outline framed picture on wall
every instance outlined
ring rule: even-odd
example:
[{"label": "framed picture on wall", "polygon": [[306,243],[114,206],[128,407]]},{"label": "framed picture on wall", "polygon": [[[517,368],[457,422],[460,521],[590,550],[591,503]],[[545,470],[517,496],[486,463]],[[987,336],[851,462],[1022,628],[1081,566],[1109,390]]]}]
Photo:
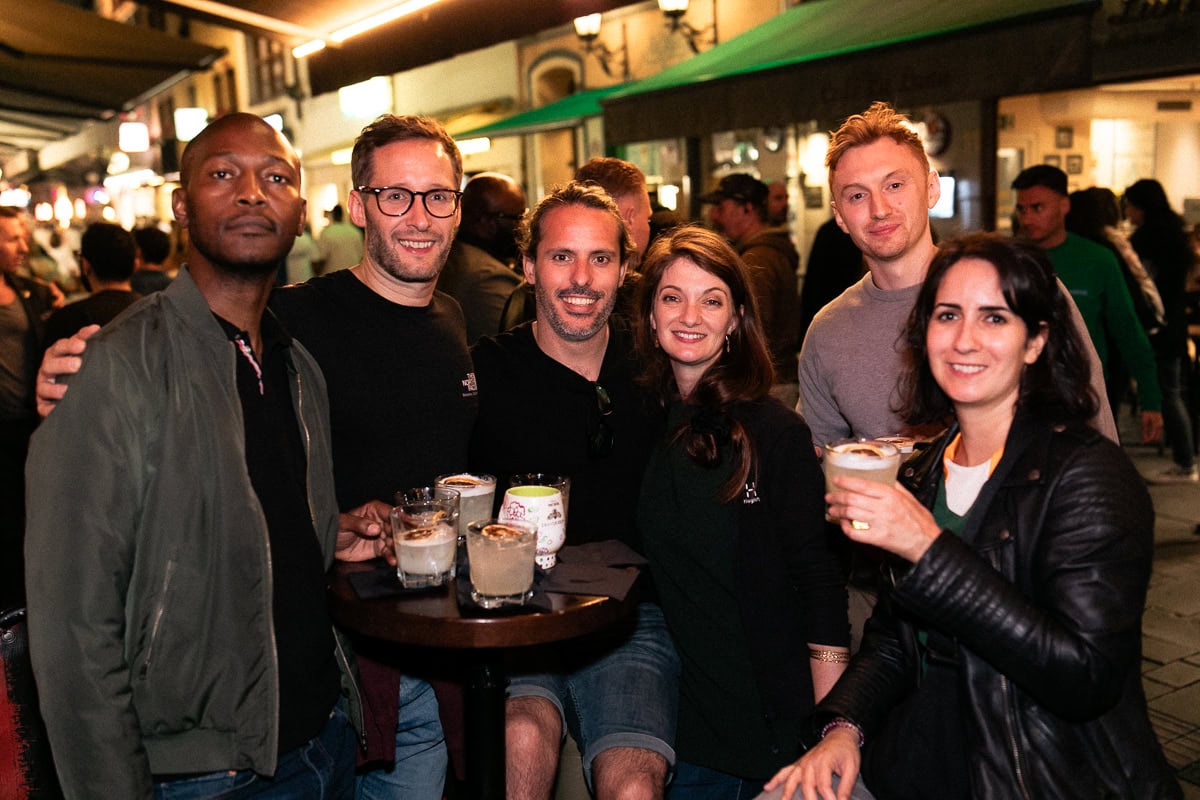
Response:
[{"label": "framed picture on wall", "polygon": [[1073,143],[1073,128],[1069,126],[1059,126],[1055,128],[1055,146],[1060,149],[1068,149],[1072,147]]},{"label": "framed picture on wall", "polygon": [[1043,163],[1050,166],[1061,168],[1061,156],[1054,154],[1056,155],[1045,155],[1043,159]]},{"label": "framed picture on wall", "polygon": [[1078,175],[1083,173],[1083,156],[1080,154],[1072,154],[1067,156],[1066,163],[1066,170],[1069,175]]}]

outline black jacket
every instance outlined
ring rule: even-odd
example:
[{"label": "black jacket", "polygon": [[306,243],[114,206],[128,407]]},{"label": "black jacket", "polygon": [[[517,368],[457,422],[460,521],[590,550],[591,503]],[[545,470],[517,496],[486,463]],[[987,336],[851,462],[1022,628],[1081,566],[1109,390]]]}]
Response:
[{"label": "black jacket", "polygon": [[812,433],[801,417],[772,398],[736,405],[731,415],[744,426],[755,447],[755,462],[739,500],[738,535],[735,545],[737,599],[757,684],[768,719],[801,719],[813,709],[808,643],[847,647],[850,643],[845,582],[836,553],[827,539],[824,519],[823,476],[811,446]]},{"label": "black jacket", "polygon": [[[1140,679],[1141,619],[1152,562],[1153,508],[1141,478],[1119,447],[1084,425],[1053,425],[1018,416],[1009,434],[1002,460],[976,500],[960,538],[944,530],[917,564],[891,565],[881,600],[868,624],[862,650],[818,712],[817,726],[834,714],[853,720],[864,729],[869,747],[889,711],[918,687],[923,652],[916,635],[919,627],[941,632],[954,642],[967,773],[972,798],[1181,798],[1181,793],[1150,726]],[[940,479],[943,452],[956,428],[903,469],[902,479],[927,506],[932,505]]]}]

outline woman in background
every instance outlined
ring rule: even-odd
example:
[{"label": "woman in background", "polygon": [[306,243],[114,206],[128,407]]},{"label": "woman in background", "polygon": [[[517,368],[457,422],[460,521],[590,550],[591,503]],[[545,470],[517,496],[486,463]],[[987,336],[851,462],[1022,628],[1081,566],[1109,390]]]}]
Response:
[{"label": "woman in background", "polygon": [[837,557],[825,538],[822,474],[811,445],[811,432],[800,417],[769,396],[774,374],[744,265],[725,241],[707,229],[690,226],[666,232],[647,252],[638,297],[636,345],[644,367],[642,381],[665,415],[665,432],[648,465],[639,502],[638,523],[662,607],[682,662],[676,775],[667,792],[671,800],[752,798],[765,780],[799,753],[802,724],[815,702],[829,690],[848,662],[848,628],[844,582]]},{"label": "woman in background", "polygon": [[1126,217],[1136,228],[1129,240],[1156,283],[1165,309],[1165,326],[1150,341],[1155,354],[1163,405],[1164,430],[1167,443],[1171,448],[1174,466],[1147,479],[1155,483],[1194,482],[1198,480],[1193,435],[1189,414],[1182,398],[1181,377],[1187,353],[1186,284],[1195,259],[1182,219],[1170,206],[1163,187],[1157,180],[1141,179],[1125,190],[1124,199]]}]

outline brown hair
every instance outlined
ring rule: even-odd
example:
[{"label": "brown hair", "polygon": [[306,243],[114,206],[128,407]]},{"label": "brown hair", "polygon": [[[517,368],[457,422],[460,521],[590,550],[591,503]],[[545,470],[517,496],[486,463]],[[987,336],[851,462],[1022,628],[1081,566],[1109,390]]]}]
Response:
[{"label": "brown hair", "polygon": [[727,349],[701,377],[687,401],[701,408],[693,418],[673,433],[673,441],[682,441],[689,458],[703,467],[716,467],[720,462],[720,445],[727,439],[732,445],[734,462],[732,474],[722,489],[721,500],[728,503],[737,497],[747,480],[754,458],[754,445],[742,425],[728,414],[735,403],[760,400],[768,396],[774,381],[774,371],[745,265],[726,241],[712,230],[689,224],[665,232],[651,245],[643,264],[643,276],[638,286],[635,321],[635,348],[643,365],[639,381],[663,409],[679,395],[668,356],[656,346],[656,335],[649,321],[658,289],[667,268],[680,259],[688,260],[727,285],[739,323],[728,338]]},{"label": "brown hair", "polygon": [[619,232],[621,253],[620,258],[622,264],[626,263],[636,249],[615,202],[603,188],[595,184],[573,181],[557,189],[542,199],[531,213],[526,214],[517,231],[517,243],[524,257],[535,261],[541,237],[542,222],[548,212],[555,209],[572,206],[579,206],[607,212],[612,216]]},{"label": "brown hair", "polygon": [[454,140],[437,120],[422,116],[401,116],[385,114],[365,126],[355,141],[351,161],[352,179],[355,187],[368,185],[373,168],[375,151],[384,146],[397,142],[422,139],[440,143],[452,161],[456,190],[461,185],[463,173],[462,157]]},{"label": "brown hair", "polygon": [[886,102],[876,101],[865,112],[848,117],[838,129],[831,133],[831,139],[824,163],[829,171],[829,180],[832,188],[834,174],[841,158],[851,149],[871,144],[885,137],[893,139],[896,143],[909,147],[927,172],[930,168],[923,144],[915,131],[910,126],[910,121]]},{"label": "brown hair", "polygon": [[590,160],[577,170],[574,181],[595,183],[605,190],[615,200],[619,200],[629,195],[646,192],[646,184],[644,175],[638,167],[627,161],[613,157],[598,157]]}]

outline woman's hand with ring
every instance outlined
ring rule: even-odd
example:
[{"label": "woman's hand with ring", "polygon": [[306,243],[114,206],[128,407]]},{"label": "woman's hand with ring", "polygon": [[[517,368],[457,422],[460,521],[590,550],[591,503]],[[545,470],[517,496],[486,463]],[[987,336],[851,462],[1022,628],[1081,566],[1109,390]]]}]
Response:
[{"label": "woman's hand with ring", "polygon": [[886,484],[848,476],[838,476],[832,480],[837,489],[825,496],[831,518],[839,522],[844,533],[854,541],[879,547],[912,562],[918,561],[941,531],[931,513],[898,483]]}]

